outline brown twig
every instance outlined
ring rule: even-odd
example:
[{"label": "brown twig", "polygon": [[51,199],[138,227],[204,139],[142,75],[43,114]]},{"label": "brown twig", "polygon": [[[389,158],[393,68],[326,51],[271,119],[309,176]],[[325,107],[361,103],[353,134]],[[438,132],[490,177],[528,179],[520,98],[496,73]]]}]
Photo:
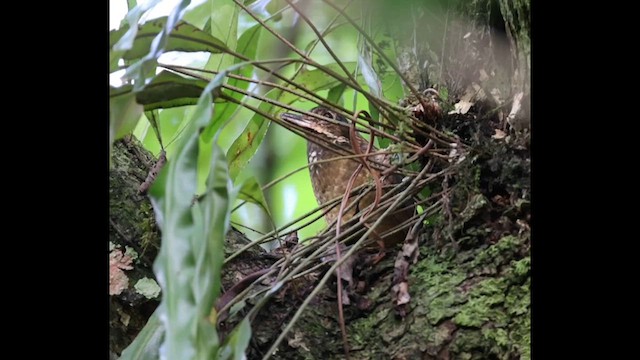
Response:
[{"label": "brown twig", "polygon": [[[373,170],[369,165],[366,157],[362,157],[364,158],[359,158],[361,162],[362,166],[364,166],[372,176],[375,182],[375,196],[373,205],[369,209],[365,214],[363,214],[362,218],[366,217],[372,210],[376,208],[379,202],[382,195],[382,184],[378,172]],[[350,130],[350,139],[353,150],[357,155],[363,155],[361,151],[360,146],[357,140],[355,129],[355,120],[358,116],[361,111],[355,112],[355,114],[351,123]],[[369,155],[373,149],[373,145],[375,137],[374,132],[371,132],[369,141],[365,155]]]},{"label": "brown twig", "polygon": [[357,82],[351,81],[351,75],[347,72],[349,79],[343,77],[329,68],[316,62],[299,49],[271,27],[268,25],[247,7],[237,0],[232,0],[259,23],[268,31],[279,40],[293,51],[304,59],[309,62],[309,64],[321,70],[342,83],[347,85],[361,93],[370,101],[375,104],[377,104],[384,108],[388,112],[392,112],[391,108],[374,96],[373,96],[363,89]]},{"label": "brown twig", "polygon": [[139,187],[138,192],[141,194],[146,194],[148,190],[155,180],[158,174],[165,164],[167,159],[166,158],[166,154],[165,150],[161,150],[157,161],[154,165],[150,170],[145,180]]}]

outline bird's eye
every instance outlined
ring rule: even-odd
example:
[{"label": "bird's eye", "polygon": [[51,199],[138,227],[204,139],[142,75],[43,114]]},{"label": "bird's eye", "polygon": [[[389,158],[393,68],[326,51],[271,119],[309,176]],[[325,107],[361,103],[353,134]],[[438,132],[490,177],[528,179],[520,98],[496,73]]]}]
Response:
[{"label": "bird's eye", "polygon": [[331,119],[336,120],[336,117],[334,113],[329,111],[325,111],[323,114],[323,116]]}]

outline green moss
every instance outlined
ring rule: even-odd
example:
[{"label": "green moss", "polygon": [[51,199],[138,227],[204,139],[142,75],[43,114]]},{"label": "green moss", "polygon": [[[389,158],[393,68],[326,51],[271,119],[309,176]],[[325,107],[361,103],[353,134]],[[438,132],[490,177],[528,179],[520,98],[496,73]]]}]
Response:
[{"label": "green moss", "polygon": [[506,347],[509,343],[509,338],[508,333],[505,329],[501,328],[493,328],[495,329],[488,328],[484,328],[481,332],[485,339],[489,340],[494,343],[499,347]]},{"label": "green moss", "polygon": [[479,327],[489,320],[490,318],[489,314],[490,310],[488,302],[485,297],[481,299],[473,299],[468,302],[453,319],[454,323],[460,326],[473,327]]},{"label": "green moss", "polygon": [[522,259],[515,262],[513,267],[514,273],[517,276],[525,276],[529,275],[530,269],[530,257],[526,257]]},{"label": "green moss", "polygon": [[[457,253],[455,257],[445,253],[436,251],[432,248],[423,249],[421,259],[412,269],[413,284],[412,290],[414,309],[412,328],[421,329],[422,333],[416,335],[413,341],[417,344],[424,341],[432,346],[448,346],[457,359],[479,359],[488,353],[494,354],[497,358],[512,358],[519,355],[523,358],[529,358],[530,335],[530,258],[521,256],[522,247],[526,239],[515,236],[505,236],[493,245]],[[371,329],[378,325],[362,322],[361,326]],[[447,324],[449,320],[458,328],[452,336],[451,326]]]},{"label": "green moss", "polygon": [[365,344],[364,342],[371,338],[370,337],[371,332],[375,331],[379,323],[385,319],[390,311],[389,307],[377,312],[375,316],[363,317],[351,322],[349,325],[349,336],[353,339],[353,344],[357,346],[361,346]]},{"label": "green moss", "polygon": [[525,314],[529,311],[530,307],[530,279],[526,279],[528,280],[523,285],[519,286],[512,286],[509,291],[505,298],[505,306],[508,310],[509,314],[514,315],[521,315]]},{"label": "green moss", "polygon": [[472,263],[472,267],[482,266],[488,264],[495,265],[504,263],[506,260],[514,257],[516,253],[520,251],[524,239],[510,235],[502,238],[495,244],[487,248],[483,251],[479,252],[477,256]]},{"label": "green moss", "polygon": [[454,294],[451,292],[445,293],[431,300],[429,307],[429,311],[427,315],[429,320],[431,324],[435,325],[439,323],[443,320],[449,318],[453,316],[458,312],[458,308],[453,305],[455,298]]}]

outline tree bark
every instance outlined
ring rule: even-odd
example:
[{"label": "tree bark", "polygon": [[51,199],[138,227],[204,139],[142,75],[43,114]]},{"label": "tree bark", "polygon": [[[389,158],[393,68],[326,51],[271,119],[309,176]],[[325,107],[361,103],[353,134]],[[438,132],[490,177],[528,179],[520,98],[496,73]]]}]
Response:
[{"label": "tree bark", "polygon": [[[529,206],[530,172],[529,138],[530,48],[529,1],[479,0],[458,3],[456,8],[440,8],[441,22],[432,21],[434,9],[416,2],[403,9],[385,9],[384,17],[389,20],[400,10],[405,21],[387,20],[394,35],[399,67],[411,84],[420,91],[437,83],[447,92],[449,105],[466,100],[472,107],[463,113],[448,106],[443,117],[436,126],[457,135],[472,148],[457,174],[444,185],[453,187],[454,191],[442,216],[424,229],[419,260],[411,269],[409,280],[411,299],[409,312],[403,320],[394,314],[391,295],[393,259],[387,259],[368,274],[370,308],[363,312],[355,306],[345,306],[350,359],[530,359],[530,215]],[[334,283],[323,291],[303,315],[273,358],[278,359],[328,359],[345,357],[339,325]],[[260,358],[268,347],[259,347],[250,358]],[[407,103],[412,103],[410,91],[406,87]]]},{"label": "tree bark", "polygon": [[[156,225],[152,207],[147,197],[138,192],[139,187],[145,180],[148,171],[155,161],[154,157],[133,138],[126,138],[114,143],[112,154],[112,166],[109,179],[110,211],[109,218],[110,226],[110,350],[113,356],[118,355],[134,338],[158,305],[158,297],[148,297],[137,291],[136,286],[141,279],[154,279],[152,265],[160,245],[160,236]],[[115,283],[121,284],[120,289],[116,288]]]},{"label": "tree bark", "polygon": [[[366,297],[372,306],[364,312],[355,305],[345,306],[350,359],[530,359],[530,287],[529,172],[528,151],[519,145],[505,145],[503,141],[480,137],[486,146],[476,145],[474,155],[468,159],[455,178],[455,189],[450,199],[452,218],[444,215],[424,229],[418,262],[411,267],[409,281],[411,300],[407,317],[396,317],[391,292],[394,259],[389,258],[372,268],[365,277],[371,282]],[[272,358],[278,359],[322,359],[345,358],[338,322],[335,284],[331,284],[319,295],[290,332],[286,342]],[[271,309],[267,313],[272,316],[278,312]],[[262,358],[257,353],[249,358]]]}]

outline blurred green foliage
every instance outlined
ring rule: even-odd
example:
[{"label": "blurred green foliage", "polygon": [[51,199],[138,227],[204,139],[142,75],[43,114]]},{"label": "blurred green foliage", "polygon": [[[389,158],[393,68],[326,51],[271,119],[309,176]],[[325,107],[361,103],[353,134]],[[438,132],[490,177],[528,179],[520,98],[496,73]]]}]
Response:
[{"label": "blurred green foliage", "polygon": [[[279,101],[301,110],[311,110],[316,104],[280,90],[229,77],[226,72],[245,77],[282,83],[266,70],[273,69],[323,98],[331,98],[353,112],[369,108],[368,99],[317,68],[307,66],[301,71],[299,62],[279,69],[274,64],[261,68],[250,60],[298,57],[231,0],[206,0],[190,6],[188,1],[181,1],[160,20],[148,19],[141,15],[145,8],[136,6],[132,10],[134,22],[141,18],[141,31],[132,30],[125,20],[120,29],[112,31],[111,67],[126,69],[124,84],[113,86],[111,94],[112,140],[131,132],[156,156],[165,149],[168,161],[151,192],[163,234],[162,247],[154,268],[163,292],[159,313],[162,323],[152,320],[142,334],[148,335],[133,344],[128,356],[135,359],[140,354],[154,354],[159,340],[173,357],[210,358],[216,353],[223,358],[242,358],[250,335],[249,323],[244,320],[225,344],[219,344],[214,324],[217,314],[212,307],[219,294],[222,244],[229,220],[252,239],[301,217],[318,207],[311,187],[308,169],[290,173],[307,165],[306,140],[270,121],[250,107],[278,117],[280,108],[241,93],[246,91]],[[344,66],[354,73],[361,87],[367,91],[373,86],[376,94],[394,102],[403,95],[398,78],[375,64],[376,58],[362,55],[362,42],[354,28],[341,21],[335,22],[335,12],[318,3],[304,2],[307,14]],[[315,34],[293,10],[280,11],[288,5],[283,1],[271,1],[266,8],[259,8],[263,2],[253,2],[253,9],[277,32],[285,36],[299,49],[310,52],[309,57],[345,77],[340,67]],[[313,236],[327,226],[323,218],[298,232],[300,241]],[[190,66],[189,73],[167,72],[166,65]],[[281,177],[285,178],[262,193],[259,187]],[[172,36],[170,31],[176,24],[184,29]],[[134,102],[148,107],[144,113],[140,106],[131,111]],[[191,202],[195,194],[202,195],[194,206]],[[126,46],[115,50],[122,37]],[[207,89],[198,96],[199,92],[214,76]],[[359,16],[364,16],[359,9],[351,9]],[[145,117],[155,115],[153,124]],[[222,89],[222,84],[238,90]],[[377,31],[374,37],[387,35]]]},{"label": "blurred green foliage", "polygon": [[[255,155],[236,179],[236,184],[254,175],[262,185],[272,180],[283,176],[307,164],[306,143],[304,139],[273,123],[267,131],[265,139]],[[281,226],[313,210],[318,205],[312,191],[308,170],[304,169],[292,175],[265,191],[275,226]],[[254,114],[249,109],[229,103],[219,104],[215,106],[214,117],[222,113],[227,117],[211,124],[224,125],[219,136],[218,144],[226,153],[235,140],[240,136]],[[159,110],[160,131],[168,158],[172,156],[177,138],[183,135],[187,123],[183,120],[192,117],[193,105]],[[260,234],[272,230],[271,222],[266,219],[267,214],[260,207],[246,203],[232,214],[231,222],[243,225],[239,228],[250,238],[257,238]],[[343,63],[355,63],[358,59],[358,37],[356,32],[348,26],[337,26],[324,38]],[[225,23],[211,22],[219,25],[211,28],[212,35],[220,39],[240,38],[247,33],[256,31],[256,22],[243,12],[238,15],[238,27],[230,20],[234,12],[232,7],[223,7],[217,18],[225,18]],[[257,48],[249,54],[258,59],[272,58],[274,50],[281,42],[263,29],[255,44]],[[153,154],[159,154],[161,148],[158,139],[150,128],[149,122],[143,117],[133,132]],[[303,24],[295,27],[295,45],[301,49],[309,49],[318,37]],[[354,97],[354,91],[348,87],[342,94],[341,101],[346,109],[368,109],[366,98],[360,94]],[[206,63],[195,60],[190,66],[218,70],[229,64],[229,55],[213,54]],[[384,94],[396,100],[402,95],[400,83],[392,74],[382,80]],[[311,12],[314,24],[320,29],[324,29],[334,16],[325,6]],[[278,22],[268,22],[277,30],[285,32],[294,24],[293,11],[284,11]],[[203,10],[207,2],[186,13],[185,18],[193,24],[206,23],[203,19],[210,13]],[[313,236],[327,226],[323,218],[299,231],[298,238],[303,239]],[[318,44],[310,55],[320,64],[333,64],[334,60],[322,45]],[[208,168],[208,160],[206,155],[199,159],[200,166],[198,191],[203,191]],[[317,105],[308,101],[293,99],[295,108],[309,110]],[[294,69],[290,66],[282,73],[286,76],[293,76]],[[260,104],[258,100],[245,98],[246,103],[256,106]],[[321,97],[328,97],[328,90],[317,91]],[[212,146],[209,142],[201,138],[201,147]],[[238,32],[222,30],[226,27],[240,28]],[[232,48],[239,42],[230,41],[226,45]],[[235,80],[235,86],[248,83]],[[257,232],[248,231],[244,226],[254,228]],[[265,76],[264,72],[258,71],[258,76]],[[363,81],[362,88],[369,89]],[[276,7],[270,2],[270,9]],[[250,76],[245,69],[245,76]]]}]

